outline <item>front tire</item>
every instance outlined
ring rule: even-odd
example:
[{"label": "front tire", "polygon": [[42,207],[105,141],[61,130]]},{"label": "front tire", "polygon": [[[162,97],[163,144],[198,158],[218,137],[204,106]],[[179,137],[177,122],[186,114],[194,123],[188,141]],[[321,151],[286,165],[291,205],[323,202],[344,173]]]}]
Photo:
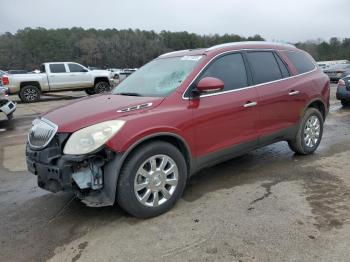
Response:
[{"label": "front tire", "polygon": [[110,91],[111,89],[111,87],[109,83],[105,81],[100,81],[96,83],[94,87],[94,93],[97,94],[105,93]]},{"label": "front tire", "polygon": [[27,86],[22,87],[19,94],[19,98],[20,98],[22,102],[27,103],[31,103],[36,102],[40,100],[41,93],[40,89],[36,86],[31,85],[27,85]]},{"label": "front tire", "polygon": [[181,196],[186,185],[187,177],[187,168],[185,159],[179,150],[174,146],[165,142],[158,141],[143,145],[130,155],[126,161],[121,171],[117,187],[117,201],[120,207],[124,209],[127,213],[139,218],[147,218],[159,215],[171,209],[176,202]]},{"label": "front tire", "polygon": [[83,90],[85,91],[87,95],[94,95],[95,93],[95,92],[94,88],[90,88]]},{"label": "front tire", "polygon": [[312,108],[308,108],[305,112],[300,124],[297,132],[294,139],[289,141],[288,142],[290,149],[296,153],[301,155],[305,155],[312,154],[318,147],[321,141],[323,132],[323,128],[324,120],[322,115],[318,109]]}]

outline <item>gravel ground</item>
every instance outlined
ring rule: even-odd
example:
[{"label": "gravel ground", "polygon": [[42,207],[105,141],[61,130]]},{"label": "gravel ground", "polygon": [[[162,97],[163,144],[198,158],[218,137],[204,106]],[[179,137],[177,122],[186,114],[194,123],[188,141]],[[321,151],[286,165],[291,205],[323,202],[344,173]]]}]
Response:
[{"label": "gravel ground", "polygon": [[284,142],[266,147],[200,172],[191,179],[184,195],[171,211],[153,219],[141,220],[130,217],[117,207],[101,208],[87,208],[68,193],[51,194],[38,188],[35,177],[27,172],[24,161],[24,147],[27,131],[32,120],[39,114],[84,95],[80,92],[57,94],[45,97],[43,101],[35,104],[19,104],[13,122],[0,121],[0,261],[7,261],[171,261],[350,261],[350,166],[346,164],[350,157],[350,109],[342,108],[333,96],[336,87],[332,86],[331,110],[326,122],[323,140],[317,152],[313,156],[302,157],[294,155]]}]

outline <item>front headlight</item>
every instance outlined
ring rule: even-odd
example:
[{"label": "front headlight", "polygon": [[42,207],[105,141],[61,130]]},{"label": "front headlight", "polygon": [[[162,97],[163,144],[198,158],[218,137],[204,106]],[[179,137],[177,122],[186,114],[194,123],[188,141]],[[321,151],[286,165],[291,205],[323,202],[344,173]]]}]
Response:
[{"label": "front headlight", "polygon": [[81,155],[89,153],[97,149],[107,142],[111,138],[121,129],[125,122],[121,120],[113,120],[104,122],[84,128],[73,133],[68,140],[64,148],[63,153],[71,155]]}]

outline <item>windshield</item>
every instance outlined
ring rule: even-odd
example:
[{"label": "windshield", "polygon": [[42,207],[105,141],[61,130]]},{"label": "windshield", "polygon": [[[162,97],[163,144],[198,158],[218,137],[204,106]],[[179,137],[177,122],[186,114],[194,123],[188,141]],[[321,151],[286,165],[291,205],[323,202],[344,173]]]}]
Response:
[{"label": "windshield", "polygon": [[194,68],[202,57],[203,56],[183,56],[179,57],[163,58],[154,60],[142,67],[119,84],[112,92],[113,94],[141,96],[160,97],[165,97],[174,91],[186,78]]}]

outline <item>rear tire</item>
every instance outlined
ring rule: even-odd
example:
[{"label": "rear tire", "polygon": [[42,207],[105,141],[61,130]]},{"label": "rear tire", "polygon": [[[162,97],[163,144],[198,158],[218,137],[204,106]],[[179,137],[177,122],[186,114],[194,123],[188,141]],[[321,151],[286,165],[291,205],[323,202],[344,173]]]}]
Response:
[{"label": "rear tire", "polygon": [[95,93],[95,92],[94,88],[90,88],[83,90],[85,91],[87,95],[94,95]]},{"label": "rear tire", "polygon": [[116,198],[120,207],[133,216],[140,218],[147,218],[159,215],[171,209],[182,194],[186,185],[187,177],[187,168],[185,160],[180,151],[174,146],[165,142],[158,141],[143,145],[130,155],[126,161],[121,171],[117,187],[117,194]]},{"label": "rear tire", "polygon": [[345,106],[350,106],[350,101],[348,100],[343,100],[345,99],[341,100],[341,102],[342,106],[347,107]]},{"label": "rear tire", "polygon": [[318,109],[312,108],[308,108],[305,112],[303,117],[299,125],[298,130],[293,140],[288,141],[289,146],[291,150],[293,150],[296,154],[305,155],[312,154],[318,147],[321,141],[323,132],[323,128],[324,120],[322,115]]},{"label": "rear tire", "polygon": [[20,98],[22,102],[27,103],[31,103],[36,102],[40,100],[41,93],[40,89],[36,86],[31,85],[27,85],[27,86],[22,87],[19,94],[19,98]]},{"label": "rear tire", "polygon": [[100,82],[95,83],[94,89],[94,93],[97,94],[105,93],[110,91],[111,89],[111,87],[109,83],[105,81],[98,81]]}]

